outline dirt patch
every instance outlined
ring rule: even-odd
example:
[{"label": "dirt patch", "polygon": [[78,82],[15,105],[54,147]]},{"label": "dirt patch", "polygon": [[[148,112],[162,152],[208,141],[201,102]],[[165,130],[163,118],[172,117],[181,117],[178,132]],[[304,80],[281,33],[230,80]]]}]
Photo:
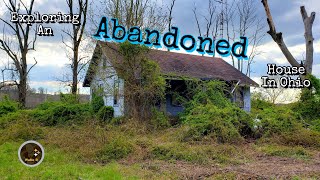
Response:
[{"label": "dirt patch", "polygon": [[288,179],[296,176],[305,178],[309,177],[320,178],[320,153],[317,153],[313,159],[308,161],[303,160],[299,160],[292,158],[288,158],[273,156],[269,156],[258,154],[254,161],[241,164],[237,165],[229,165],[223,166],[218,164],[210,165],[205,165],[193,164],[188,162],[180,161],[171,162],[161,161],[149,161],[142,163],[141,167],[150,170],[156,171],[162,173],[166,173],[175,174],[182,179],[215,179],[216,176],[224,177],[224,175],[229,174],[234,179]]},{"label": "dirt patch", "polygon": [[265,179],[273,178],[278,179],[282,178],[283,179],[292,178],[290,177],[298,176],[307,177],[317,175],[320,177],[320,163],[313,160],[309,161],[311,162],[306,162],[302,160],[298,160],[290,158],[277,157],[267,156],[261,156],[256,158],[258,159],[253,162],[247,163],[237,166],[233,166],[226,168],[229,171],[238,173],[243,174],[243,173],[253,175],[251,176],[259,177]]}]

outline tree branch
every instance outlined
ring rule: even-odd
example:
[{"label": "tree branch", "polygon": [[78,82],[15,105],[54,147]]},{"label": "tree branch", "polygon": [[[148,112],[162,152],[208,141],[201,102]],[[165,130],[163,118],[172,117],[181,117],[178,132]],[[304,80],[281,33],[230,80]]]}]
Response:
[{"label": "tree branch", "polygon": [[271,13],[269,7],[267,0],[263,0],[261,1],[265,9],[268,24],[270,29],[268,32],[272,38],[278,45],[284,55],[288,61],[292,66],[301,66],[293,56],[289,50],[284,42],[281,32],[277,32],[275,27]]},{"label": "tree branch", "polygon": [[38,63],[36,59],[37,58],[34,58],[35,62],[29,69],[27,72],[27,76],[28,75],[31,69]]}]

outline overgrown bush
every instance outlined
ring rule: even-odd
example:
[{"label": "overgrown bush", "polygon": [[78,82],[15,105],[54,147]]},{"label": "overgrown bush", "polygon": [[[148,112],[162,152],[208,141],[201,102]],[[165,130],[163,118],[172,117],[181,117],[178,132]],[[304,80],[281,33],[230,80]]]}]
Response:
[{"label": "overgrown bush", "polygon": [[27,112],[26,114],[26,110],[21,110],[19,111],[18,111],[4,115],[0,117],[0,129],[4,129],[5,128],[12,123],[13,123],[20,119],[25,119],[28,114]]},{"label": "overgrown bush", "polygon": [[226,108],[219,108],[211,104],[205,105],[199,105],[193,109],[189,113],[185,118],[185,123],[189,125],[190,127],[189,131],[186,132],[184,139],[187,140],[200,140],[204,136],[212,135],[218,142],[226,143],[224,142],[238,142],[242,139],[240,134],[242,126],[238,118],[229,114],[234,110]]},{"label": "overgrown bush", "polygon": [[315,119],[311,122],[312,124],[311,129],[316,131],[320,132],[320,117],[319,119]]},{"label": "overgrown bush", "polygon": [[301,94],[300,99],[295,105],[293,109],[294,111],[299,113],[301,115],[300,118],[304,121],[312,126],[316,126],[314,127],[310,127],[316,130],[319,130],[320,108],[320,79],[318,79],[314,76],[309,74],[307,77],[311,82],[312,86],[310,89],[304,88],[306,89],[303,89]]},{"label": "overgrown bush", "polygon": [[289,108],[286,106],[270,106],[269,108],[265,108],[262,110],[258,111],[257,110],[255,115],[260,121],[260,126],[259,130],[261,134],[261,135],[268,136],[278,134],[285,132],[289,132],[294,130],[298,128],[300,128],[301,124],[298,119],[299,118],[299,114],[293,111]]},{"label": "overgrown bush", "polygon": [[1,101],[0,102],[0,117],[7,114],[12,112],[16,112],[19,108],[19,104],[18,103],[11,100],[10,100],[8,96],[4,96],[3,100]]},{"label": "overgrown bush", "polygon": [[161,76],[160,69],[159,65],[154,61],[150,60],[147,55],[149,53],[149,49],[147,46],[137,45],[132,44],[128,42],[124,42],[119,45],[119,52],[123,58],[122,58],[120,62],[118,56],[114,56],[110,55],[110,58],[114,67],[117,71],[118,75],[122,78],[125,83],[124,98],[125,96],[127,108],[126,113],[129,117],[134,119],[149,123],[152,116],[151,112],[157,102],[164,99],[166,84],[165,78]]},{"label": "overgrown bush", "polygon": [[[290,145],[314,146],[319,147],[320,137],[319,132],[316,132],[320,126],[319,127],[320,123],[316,119],[320,112],[320,109],[318,110],[316,98],[317,94],[316,88],[311,89],[312,90],[304,89],[302,92],[301,97],[298,103],[289,104],[281,105],[275,105],[267,102],[261,99],[252,99],[252,113],[254,117],[260,121],[256,123],[259,136],[263,137],[262,141],[271,141],[279,144]],[[318,87],[317,83],[314,83],[317,88]],[[311,80],[315,81],[316,79]]]},{"label": "overgrown bush", "polygon": [[227,87],[225,83],[221,81],[202,81],[198,80],[194,79],[196,80],[188,81],[187,86],[188,86],[186,90],[191,92],[191,98],[186,100],[184,105],[186,108],[185,112],[187,112],[187,113],[195,107],[200,104],[213,104],[218,107],[223,108],[232,106],[232,104],[229,99],[226,98],[227,94],[228,96],[228,91]]},{"label": "overgrown bush", "polygon": [[223,82],[217,81],[202,82],[197,88],[193,97],[190,101],[186,103],[186,109],[181,118],[184,123],[190,126],[189,130],[185,132],[184,140],[201,140],[205,136],[212,136],[219,142],[240,142],[243,138],[241,137],[251,136],[252,132],[253,122],[251,117],[244,111],[232,104],[225,96],[226,86]]},{"label": "overgrown bush", "polygon": [[104,101],[102,96],[96,95],[94,93],[92,99],[91,104],[93,112],[97,113],[103,106],[104,108]]},{"label": "overgrown bush", "polygon": [[104,106],[102,107],[101,107],[97,114],[97,116],[99,119],[100,120],[104,122],[110,122],[112,119],[114,115],[114,111],[113,107],[109,106]]},{"label": "overgrown bush", "polygon": [[275,108],[275,104],[269,102],[263,99],[259,98],[252,97],[251,100],[251,112],[255,114],[260,112],[261,111],[265,109],[274,108]]},{"label": "overgrown bush", "polygon": [[80,96],[76,94],[66,94],[60,93],[60,101],[64,103],[72,104],[76,104],[80,102]]},{"label": "overgrown bush", "polygon": [[266,136],[270,136],[277,135],[288,132],[299,130],[304,128],[308,128],[314,130],[319,130],[320,124],[319,120],[320,118],[320,101],[318,101],[320,94],[320,80],[311,75],[306,76],[312,81],[313,88],[309,89],[303,89],[301,95],[300,100],[296,103],[281,105],[275,105],[268,102],[264,100],[257,98],[253,98],[251,103],[252,107],[251,111],[254,117],[259,118],[259,131],[260,135]]},{"label": "overgrown bush", "polygon": [[159,109],[153,108],[152,113],[153,114],[151,118],[151,125],[153,129],[162,129],[170,126],[169,121],[169,119],[167,115],[163,112],[158,110]]},{"label": "overgrown bush", "polygon": [[88,118],[91,117],[91,106],[88,104],[83,104],[79,103],[75,104],[71,104],[62,102],[46,102],[42,104],[31,113],[34,119],[39,121],[40,122],[44,125],[48,126],[52,126],[60,124],[64,124],[70,122],[79,122],[83,121]]},{"label": "overgrown bush", "polygon": [[124,158],[128,156],[134,149],[132,144],[126,138],[122,136],[117,136],[119,137],[114,137],[111,141],[104,146],[102,150],[100,150],[97,154],[97,159],[104,162],[108,162],[112,160],[116,160]]}]

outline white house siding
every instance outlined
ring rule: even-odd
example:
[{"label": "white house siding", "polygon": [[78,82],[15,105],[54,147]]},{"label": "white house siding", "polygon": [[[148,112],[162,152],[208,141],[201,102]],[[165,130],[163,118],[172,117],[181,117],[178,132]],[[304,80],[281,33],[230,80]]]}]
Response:
[{"label": "white house siding", "polygon": [[[124,94],[123,96],[124,88],[124,83],[123,79],[119,78],[116,73],[114,69],[110,64],[106,57],[102,55],[102,59],[98,65],[96,72],[91,82],[90,89],[91,87],[91,97],[95,90],[99,88],[103,88],[103,93],[104,105],[106,106],[110,106],[114,108],[114,116],[116,117],[123,116],[124,114]],[[117,104],[115,104],[115,90],[118,90],[118,99]],[[117,84],[118,83],[119,88],[116,88]]]}]

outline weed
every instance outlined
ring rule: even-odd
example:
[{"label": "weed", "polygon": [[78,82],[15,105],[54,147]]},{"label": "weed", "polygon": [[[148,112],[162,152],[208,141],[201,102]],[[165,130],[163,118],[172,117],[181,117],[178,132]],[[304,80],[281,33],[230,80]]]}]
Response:
[{"label": "weed", "polygon": [[274,138],[275,141],[281,144],[288,145],[298,145],[306,147],[320,147],[320,132],[315,131],[307,129],[301,128],[297,130],[296,131],[283,133],[277,138]]},{"label": "weed", "polygon": [[93,93],[93,97],[91,101],[91,104],[93,112],[97,113],[104,105],[104,101],[102,96],[94,94]]},{"label": "weed", "polygon": [[44,131],[42,127],[41,127],[35,122],[28,119],[20,119],[18,120],[7,125],[8,126],[4,129],[0,130],[0,143],[2,143],[8,141],[17,141],[24,140],[24,141],[32,139],[32,140],[36,140],[41,139],[44,137]]},{"label": "weed", "polygon": [[153,114],[151,118],[151,122],[150,123],[153,129],[162,129],[166,128],[170,126],[168,117],[166,116],[164,112],[160,111],[155,108],[152,109],[152,114]]},{"label": "weed", "polygon": [[46,143],[59,148],[66,152],[74,153],[79,155],[80,159],[84,161],[88,161],[92,162],[95,157],[96,153],[103,148],[103,147],[108,141],[112,137],[106,129],[106,128],[100,126],[93,121],[89,121],[91,122],[87,122],[80,126],[79,125],[75,125],[68,127],[51,127],[46,129],[46,138],[45,136]]},{"label": "weed", "polygon": [[264,145],[260,147],[259,146],[258,150],[263,152],[267,154],[267,155],[274,156],[287,157],[303,159],[309,159],[311,158],[311,154],[301,146],[290,147],[275,145]]},{"label": "weed", "polygon": [[116,160],[124,158],[128,156],[134,149],[132,144],[126,138],[122,136],[119,136],[114,138],[103,147],[97,154],[98,161],[99,160],[104,162],[108,162],[112,160]]},{"label": "weed", "polygon": [[152,156],[155,158],[162,160],[181,160],[193,162],[198,163],[203,163],[207,162],[207,158],[208,159],[204,153],[199,151],[192,150],[185,145],[181,144],[172,143],[170,144],[166,144],[155,146],[151,151]]},{"label": "weed", "polygon": [[103,122],[109,123],[112,119],[114,115],[114,111],[113,107],[109,106],[104,106],[102,107],[101,107],[97,114],[97,117]]}]

